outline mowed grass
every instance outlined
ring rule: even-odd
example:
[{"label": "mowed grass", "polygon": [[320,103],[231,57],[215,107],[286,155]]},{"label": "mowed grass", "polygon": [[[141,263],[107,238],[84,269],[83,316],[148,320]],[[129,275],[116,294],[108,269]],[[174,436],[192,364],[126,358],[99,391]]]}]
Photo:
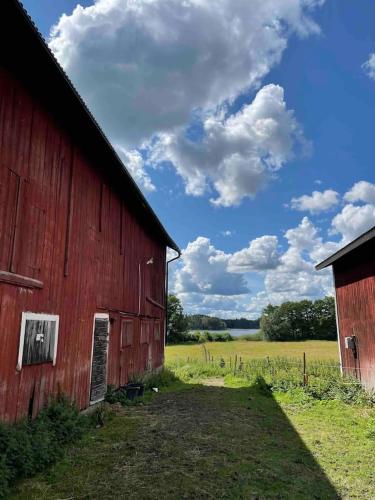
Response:
[{"label": "mowed grass", "polygon": [[[206,348],[216,361],[222,357],[227,360],[236,356],[241,357],[245,360],[255,358],[275,357],[294,358],[301,359],[305,351],[307,360],[311,359],[316,360],[332,360],[337,362],[339,358],[337,341],[320,341],[280,342],[252,341],[245,341],[237,340],[229,342],[210,342],[205,344]],[[166,346],[166,361],[187,360],[187,358],[194,359],[204,359],[204,353],[202,344],[193,344],[189,345],[172,345]]]},{"label": "mowed grass", "polygon": [[65,459],[50,470],[22,483],[12,497],[19,500],[40,499],[156,499],[280,498],[303,499],[364,499],[375,498],[375,474],[373,464],[373,452],[375,444],[375,412],[373,408],[351,406],[339,401],[318,401],[302,397],[296,393],[268,393],[261,384],[250,384],[245,380],[231,375],[226,377],[208,378],[203,384],[179,382],[144,405],[115,409],[115,415],[103,428],[92,430],[79,445],[69,451]]}]

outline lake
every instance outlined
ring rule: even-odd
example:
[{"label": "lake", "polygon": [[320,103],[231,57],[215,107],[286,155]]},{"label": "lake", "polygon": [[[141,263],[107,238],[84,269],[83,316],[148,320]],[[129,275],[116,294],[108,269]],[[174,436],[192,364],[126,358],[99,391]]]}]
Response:
[{"label": "lake", "polygon": [[[223,330],[206,330],[211,333],[220,333],[229,332],[233,337],[237,337],[242,335],[251,334],[255,334],[259,332],[259,329],[227,329]],[[198,331],[202,333],[202,332],[206,331],[203,329],[199,330],[190,330],[189,333],[193,333]]]}]

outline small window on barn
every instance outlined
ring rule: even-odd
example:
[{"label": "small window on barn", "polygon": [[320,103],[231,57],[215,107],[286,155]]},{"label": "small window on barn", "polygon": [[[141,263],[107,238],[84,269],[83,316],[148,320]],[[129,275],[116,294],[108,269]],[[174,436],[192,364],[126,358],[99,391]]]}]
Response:
[{"label": "small window on barn", "polygon": [[161,337],[161,327],[160,322],[156,321],[154,325],[154,337],[155,341],[160,341]]},{"label": "small window on barn", "polygon": [[121,346],[122,348],[127,347],[129,347],[133,345],[133,332],[134,334],[133,320],[124,320],[122,321],[121,330]]},{"label": "small window on barn", "polygon": [[20,370],[23,366],[44,363],[52,363],[54,366],[56,359],[59,320],[59,316],[54,315],[30,313],[22,313],[18,363],[16,368]]},{"label": "small window on barn", "polygon": [[149,322],[143,321],[141,323],[141,331],[140,340],[141,344],[149,343],[148,342],[148,338]]}]

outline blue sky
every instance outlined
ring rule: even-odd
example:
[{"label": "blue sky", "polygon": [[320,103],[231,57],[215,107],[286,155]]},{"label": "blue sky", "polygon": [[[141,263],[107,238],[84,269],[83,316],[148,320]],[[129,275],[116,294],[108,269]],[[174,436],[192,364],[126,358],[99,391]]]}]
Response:
[{"label": "blue sky", "polygon": [[170,233],[185,253],[172,274],[171,287],[179,294],[187,310],[231,317],[241,315],[255,317],[268,302],[277,303],[287,299],[316,298],[332,291],[330,272],[317,273],[313,267],[316,262],[375,224],[375,193],[373,166],[373,110],[375,106],[375,59],[374,4],[372,0],[363,0],[357,5],[347,0],[285,0],[281,8],[276,0],[253,1],[251,10],[238,1],[218,0],[218,14],[206,9],[203,0],[190,0],[183,11],[179,0],[157,0],[152,9],[145,0],[139,0],[138,12],[132,12],[127,0],[98,0],[94,9],[89,1],[80,2],[81,10],[73,0],[24,0],[24,5],[45,37],[49,39],[51,27],[59,23],[51,38],[51,47],[126,163]]}]

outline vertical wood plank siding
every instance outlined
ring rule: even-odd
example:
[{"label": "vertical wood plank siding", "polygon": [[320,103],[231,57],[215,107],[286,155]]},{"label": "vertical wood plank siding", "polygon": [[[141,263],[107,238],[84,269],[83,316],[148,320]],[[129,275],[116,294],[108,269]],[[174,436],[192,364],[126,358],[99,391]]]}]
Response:
[{"label": "vertical wood plank siding", "polygon": [[[375,389],[375,258],[375,241],[371,240],[334,264],[339,329],[340,333],[339,341],[344,372],[355,375],[370,389]],[[345,347],[345,337],[356,336],[359,356],[355,359],[351,350]]]},{"label": "vertical wood plank siding", "polygon": [[[126,192],[118,193],[106,175],[104,166],[91,163],[78,143],[74,143],[69,135],[16,78],[0,68],[0,271],[15,273],[42,282],[42,288],[17,286],[0,280],[0,420],[13,421],[27,415],[32,397],[34,416],[49,399],[58,393],[67,393],[81,409],[89,405],[93,323],[95,313],[109,313],[111,321],[108,358],[108,383],[117,386],[126,382],[131,374],[143,372],[149,364],[148,355],[152,353],[151,365],[155,369],[163,364],[164,338],[153,335],[154,322],[159,322],[163,333],[164,310],[155,304],[164,305],[165,243],[154,236],[153,228],[141,223],[127,200]],[[56,365],[45,363],[23,367],[19,373],[16,369],[20,334],[21,314],[25,311],[59,315],[60,321]],[[121,324],[124,319],[133,322],[132,344],[124,346],[121,342]],[[147,344],[140,344],[140,321],[146,321],[149,325]],[[146,264],[152,257],[154,264]]]}]

